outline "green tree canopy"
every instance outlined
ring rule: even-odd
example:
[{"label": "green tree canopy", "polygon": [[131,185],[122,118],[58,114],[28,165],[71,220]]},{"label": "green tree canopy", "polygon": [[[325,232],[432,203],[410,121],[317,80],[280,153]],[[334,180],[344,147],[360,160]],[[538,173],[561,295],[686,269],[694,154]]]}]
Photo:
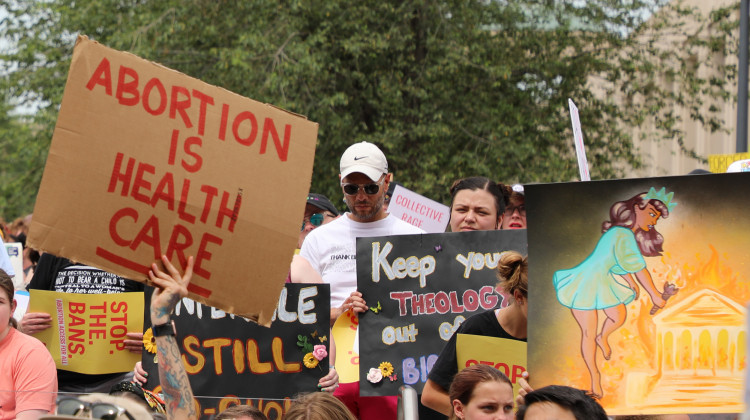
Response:
[{"label": "green tree canopy", "polygon": [[[7,203],[35,193],[59,105],[76,34],[84,34],[110,47],[131,52],[245,96],[293,111],[321,124],[311,190],[329,195],[335,202],[342,196],[336,181],[339,155],[353,142],[368,140],[383,147],[397,181],[420,193],[445,202],[453,179],[479,174],[504,182],[568,181],[578,176],[566,99],[572,98],[580,109],[592,177],[600,179],[620,176],[624,167],[641,165],[631,138],[632,126],[654,127],[643,134],[650,138],[682,141],[665,103],[676,101],[695,106],[695,117],[716,131],[724,126],[703,103],[706,94],[726,100],[726,80],[702,80],[697,69],[713,63],[700,61],[688,68],[676,51],[658,47],[650,34],[668,26],[677,32],[687,16],[701,25],[720,25],[709,38],[699,36],[680,42],[681,52],[688,48],[732,49],[730,34],[737,28],[731,13],[713,14],[708,20],[672,1],[669,13],[660,13],[645,26],[641,22],[661,5],[653,1],[575,0],[368,0],[355,2],[340,0],[257,0],[252,2],[209,0],[47,0],[10,0],[1,2],[10,13],[0,26],[1,33],[15,45],[3,54],[6,90],[15,101],[39,107],[31,125],[2,123],[4,140],[33,143],[16,146],[28,152],[28,177],[15,193],[4,187]],[[657,81],[657,74],[668,74],[678,89],[666,88]],[[628,106],[619,106],[615,98],[631,100]],[[16,129],[34,136],[13,135]]]}]

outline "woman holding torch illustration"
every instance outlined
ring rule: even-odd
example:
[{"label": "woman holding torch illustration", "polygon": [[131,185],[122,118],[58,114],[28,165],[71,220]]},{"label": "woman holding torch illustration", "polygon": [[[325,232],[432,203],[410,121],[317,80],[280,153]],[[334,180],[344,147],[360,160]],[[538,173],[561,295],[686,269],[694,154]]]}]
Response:
[{"label": "woman holding torch illustration", "polygon": [[[666,299],[678,291],[672,284],[666,284],[662,293],[655,286],[643,256],[661,256],[663,236],[654,229],[659,218],[667,218],[677,204],[672,201],[673,191],[667,195],[664,188],[657,192],[653,187],[646,193],[640,193],[627,200],[614,203],[610,209],[610,219],[602,224],[602,235],[592,253],[576,267],[555,272],[553,280],[559,302],[570,309],[581,330],[581,355],[591,376],[591,390],[598,398],[603,395],[600,370],[596,362],[597,348],[606,360],[611,359],[612,351],[608,341],[610,335],[624,324],[627,316],[626,305],[638,298],[639,294],[638,282],[642,285],[653,303],[652,315],[666,304]],[[606,317],[599,330],[599,311],[603,312]]]}]

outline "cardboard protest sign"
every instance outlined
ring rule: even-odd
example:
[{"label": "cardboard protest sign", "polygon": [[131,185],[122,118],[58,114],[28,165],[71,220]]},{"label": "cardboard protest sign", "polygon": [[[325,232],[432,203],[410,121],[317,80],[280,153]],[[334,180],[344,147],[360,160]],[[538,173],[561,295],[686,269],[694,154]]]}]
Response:
[{"label": "cardboard protest sign", "polygon": [[514,395],[518,394],[520,387],[517,381],[526,370],[527,362],[527,342],[497,337],[490,337],[466,334],[458,334],[456,342],[456,352],[459,371],[471,365],[480,364],[490,365],[503,372],[513,383]]},{"label": "cardboard protest sign", "polygon": [[125,349],[124,341],[128,332],[141,331],[143,326],[144,300],[142,292],[103,294],[87,294],[65,293],[32,289],[30,295],[29,312],[43,312],[51,315],[53,325],[33,336],[43,342],[52,355],[58,369],[87,374],[100,374],[132,371],[135,363],[140,360],[140,356]]},{"label": "cardboard protest sign", "polygon": [[440,233],[445,232],[449,220],[450,212],[449,207],[411,191],[398,184],[394,190],[391,200],[388,206],[388,212],[396,217],[422,229],[429,233]]},{"label": "cardboard protest sign", "polygon": [[7,252],[15,274],[13,277],[13,283],[16,290],[25,289],[24,273],[23,268],[23,247],[21,243],[15,242],[13,243],[5,243],[5,247]]},{"label": "cardboard protest sign", "polygon": [[310,183],[318,125],[283,110],[242,97],[132,55],[110,49],[79,36],[74,52],[62,103],[35,208],[29,242],[38,249],[144,282],[149,265],[164,253],[176,265],[184,269],[189,255],[195,256],[194,276],[189,289],[191,298],[231,312],[258,318],[262,324],[269,320],[298,239],[299,228]]},{"label": "cardboard protest sign", "polygon": [[750,299],[750,246],[748,209],[750,202],[750,174],[737,173],[526,186],[529,251],[528,366],[534,388],[552,384],[563,384],[595,392],[609,414],[723,413],[743,411],[743,372],[746,368],[746,305]]},{"label": "cardboard protest sign", "polygon": [[[315,367],[306,367],[303,360],[314,346],[325,346],[326,353],[330,348],[330,287],[325,284],[286,284],[278,300],[278,309],[274,314],[270,328],[265,328],[238,316],[186,299],[180,300],[173,316],[177,332],[177,340],[194,394],[199,404],[198,411],[201,417],[207,420],[230,405],[250,404],[260,408],[272,420],[281,418],[288,408],[291,400],[297,393],[318,391],[318,380],[329,372],[328,356],[317,362]],[[160,392],[156,354],[144,353],[143,366],[149,372],[147,388]]]},{"label": "cardboard protest sign", "polygon": [[[357,266],[358,288],[370,309],[359,316],[360,334],[360,396],[397,395],[399,387],[407,383],[421,393],[428,374],[443,347],[461,323],[471,315],[496,308],[501,304],[502,297],[495,292],[497,261],[503,251],[514,250],[526,255],[526,230],[509,230],[361,238],[357,238]],[[368,382],[367,375],[371,368],[379,368],[382,362],[389,362],[393,368],[393,374],[376,383]]]}]

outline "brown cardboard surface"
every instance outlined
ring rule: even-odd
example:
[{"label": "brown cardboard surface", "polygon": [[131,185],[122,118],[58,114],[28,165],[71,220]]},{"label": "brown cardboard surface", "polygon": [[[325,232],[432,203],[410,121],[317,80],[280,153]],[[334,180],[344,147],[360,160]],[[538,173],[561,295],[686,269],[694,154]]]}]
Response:
[{"label": "brown cardboard surface", "polygon": [[188,255],[197,259],[189,297],[229,312],[255,318],[262,324],[269,323],[296,244],[311,177],[318,125],[292,113],[238,95],[129,54],[110,49],[80,36],[75,47],[64,95],[35,208],[29,243],[39,249],[146,283],[149,264],[165,253],[177,267],[184,267]]}]

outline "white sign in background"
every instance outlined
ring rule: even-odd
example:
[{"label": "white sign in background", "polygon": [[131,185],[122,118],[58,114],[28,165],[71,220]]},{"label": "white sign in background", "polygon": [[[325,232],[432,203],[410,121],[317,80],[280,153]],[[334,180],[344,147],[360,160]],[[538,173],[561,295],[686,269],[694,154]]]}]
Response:
[{"label": "white sign in background", "polygon": [[16,308],[13,314],[13,318],[17,320],[20,323],[23,317],[27,310],[29,302],[29,292],[24,290],[16,290],[14,294],[14,299],[16,300],[17,304]]},{"label": "white sign in background", "polygon": [[579,170],[581,181],[590,181],[590,176],[584,145],[578,109],[570,97],[568,100],[573,130],[577,158],[578,160]]},{"label": "white sign in background", "polygon": [[736,161],[729,165],[727,169],[727,173],[736,172],[750,172],[750,159],[743,159],[745,160],[740,160]]},{"label": "white sign in background", "polygon": [[7,252],[15,274],[13,280],[14,286],[16,290],[25,290],[25,282],[23,268],[23,248],[20,242],[14,242],[12,243],[5,243],[5,247]]},{"label": "white sign in background", "polygon": [[396,185],[387,211],[398,218],[422,229],[428,233],[444,233],[448,223],[450,211],[449,207],[407,189],[400,185]]}]

